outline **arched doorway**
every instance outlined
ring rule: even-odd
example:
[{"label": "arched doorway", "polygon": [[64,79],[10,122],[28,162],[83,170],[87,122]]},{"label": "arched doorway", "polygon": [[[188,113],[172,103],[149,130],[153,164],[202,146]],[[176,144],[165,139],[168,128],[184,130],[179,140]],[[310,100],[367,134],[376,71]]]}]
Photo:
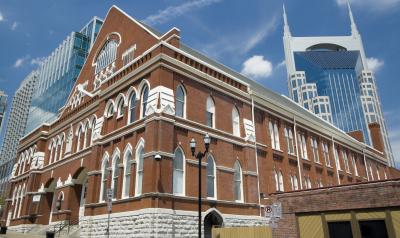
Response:
[{"label": "arched doorway", "polygon": [[85,207],[87,190],[87,170],[85,167],[81,167],[74,173],[73,178],[75,182],[76,192],[77,193],[75,193],[77,201],[79,201],[79,210],[77,211],[78,215],[78,218],[77,223],[81,220],[84,215],[84,211]]},{"label": "arched doorway", "polygon": [[223,219],[221,215],[215,210],[213,210],[206,215],[204,219],[204,237],[207,238],[211,238],[212,236],[212,228],[216,226],[222,226],[223,224]]}]

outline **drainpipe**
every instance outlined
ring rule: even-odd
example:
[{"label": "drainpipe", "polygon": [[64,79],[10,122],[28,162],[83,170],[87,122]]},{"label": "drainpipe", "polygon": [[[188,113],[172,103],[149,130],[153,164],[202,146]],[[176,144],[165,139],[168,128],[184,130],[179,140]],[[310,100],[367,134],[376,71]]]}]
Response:
[{"label": "drainpipe", "polygon": [[369,174],[367,165],[366,160],[365,149],[363,149],[363,157],[366,173],[367,177],[367,181],[370,181],[370,175]]},{"label": "drainpipe", "polygon": [[251,93],[252,109],[252,121],[254,129],[254,145],[256,165],[257,181],[257,185],[258,193],[257,197],[258,197],[259,210],[260,218],[262,215],[261,203],[260,192],[260,187],[259,170],[258,160],[257,149],[257,142],[255,128],[254,110],[254,99],[252,94]]},{"label": "drainpipe", "polygon": [[336,153],[335,140],[334,142],[333,136],[331,137],[332,145],[333,153],[335,162],[337,177],[338,181],[338,185],[340,185],[341,184],[340,179],[338,167],[339,163],[340,165],[339,157],[339,153]]},{"label": "drainpipe", "polygon": [[294,115],[293,119],[294,125],[294,133],[296,148],[296,155],[298,164],[299,180],[300,184],[300,188],[301,190],[303,189],[302,176],[301,165],[299,155],[299,149],[297,137],[297,125],[296,120]]}]

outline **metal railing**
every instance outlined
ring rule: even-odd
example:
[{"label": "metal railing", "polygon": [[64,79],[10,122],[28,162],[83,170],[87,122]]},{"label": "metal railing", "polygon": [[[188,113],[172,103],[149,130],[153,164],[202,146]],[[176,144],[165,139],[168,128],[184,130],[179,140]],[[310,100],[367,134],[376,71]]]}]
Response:
[{"label": "metal railing", "polygon": [[78,218],[74,220],[70,219],[64,221],[57,224],[53,225],[53,231],[56,236],[57,232],[59,237],[60,236],[62,231],[66,229],[67,229],[67,235],[68,235],[70,231],[70,227],[79,224],[79,218]]}]

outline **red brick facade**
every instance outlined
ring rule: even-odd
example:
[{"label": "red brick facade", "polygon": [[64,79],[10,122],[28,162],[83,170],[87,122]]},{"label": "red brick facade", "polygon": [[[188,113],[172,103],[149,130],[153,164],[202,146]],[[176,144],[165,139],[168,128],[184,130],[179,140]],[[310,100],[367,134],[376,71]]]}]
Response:
[{"label": "red brick facade", "polygon": [[[282,174],[282,184],[285,191],[292,191],[292,178],[296,176],[299,188],[355,183],[391,177],[383,153],[361,143],[293,104],[284,98],[266,90],[266,94],[261,94],[256,84],[243,80],[236,74],[223,67],[209,62],[181,45],[178,29],[174,28],[162,36],[157,35],[113,6],[108,14],[72,92],[58,120],[49,126],[43,126],[30,134],[21,141],[18,158],[10,185],[6,212],[3,218],[12,226],[20,224],[47,224],[56,221],[71,219],[76,220],[80,215],[93,216],[107,213],[107,206],[100,196],[101,191],[103,158],[108,154],[109,167],[113,167],[113,159],[119,150],[119,160],[106,179],[107,188],[111,187],[112,175],[118,169],[116,181],[116,197],[113,203],[113,213],[148,208],[162,208],[187,211],[197,211],[197,161],[191,155],[189,144],[190,139],[195,138],[199,149],[203,148],[202,139],[207,132],[211,137],[210,154],[214,159],[216,167],[216,199],[206,199],[206,186],[203,186],[204,210],[214,207],[224,214],[259,216],[264,201],[259,194],[266,196],[277,191],[275,171]],[[173,169],[174,153],[178,147],[184,152],[184,196],[173,195]],[[105,44],[114,39],[118,44],[115,62],[104,71],[104,75],[96,74],[94,65]],[[124,158],[127,148],[132,148],[129,195],[123,198],[123,182],[125,163]],[[135,193],[138,167],[137,146],[143,142],[144,151],[141,195]],[[239,202],[235,201],[234,186],[234,164],[240,162],[243,199]],[[183,86],[185,94],[184,117],[175,116],[174,109],[178,86]],[[215,127],[206,126],[206,101],[210,96],[215,104]],[[277,123],[280,150],[273,149],[269,127],[270,119]],[[240,136],[233,136],[232,110],[234,106],[239,110]],[[285,138],[285,128],[292,128],[295,153],[290,154]],[[134,61],[123,66],[123,53],[134,45]],[[307,159],[300,158],[300,134],[304,135]],[[150,91],[147,107],[143,107],[143,92],[146,86]],[[130,96],[136,91],[136,107],[130,111]],[[124,101],[122,116],[118,116],[118,103],[120,99]],[[335,161],[334,148],[338,149],[338,161],[342,169],[338,170]],[[204,159],[202,183],[206,184],[206,159]],[[328,146],[329,159],[324,157],[323,142]],[[84,185],[87,189],[84,205],[81,200]],[[137,118],[129,123],[129,116],[134,112]],[[317,150],[313,150],[311,140],[316,139]],[[56,210],[56,202],[61,195],[61,206]],[[112,104],[114,109],[108,118],[108,110]],[[170,106],[168,99],[171,95],[174,100]],[[161,160],[154,159],[155,155],[161,155]],[[85,92],[77,88],[82,85]],[[347,165],[343,153],[347,154]],[[318,160],[312,151],[318,154]]]}]

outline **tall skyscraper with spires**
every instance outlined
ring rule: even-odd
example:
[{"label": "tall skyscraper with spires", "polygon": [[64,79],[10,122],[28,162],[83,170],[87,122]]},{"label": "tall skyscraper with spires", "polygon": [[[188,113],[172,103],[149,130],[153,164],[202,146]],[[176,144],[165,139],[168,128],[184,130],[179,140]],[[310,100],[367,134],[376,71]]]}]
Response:
[{"label": "tall skyscraper with spires", "polygon": [[294,101],[323,119],[332,123],[343,131],[355,133],[360,130],[365,143],[371,144],[372,140],[369,125],[376,122],[380,125],[384,147],[384,151],[387,156],[389,165],[394,167],[394,160],[375,80],[373,72],[368,68],[366,55],[364,49],[362,39],[354,20],[350,5],[348,5],[348,9],[351,26],[351,35],[345,36],[328,36],[296,37],[292,36],[289,26],[285,8],[283,6],[284,32],[283,37],[289,94]]}]

